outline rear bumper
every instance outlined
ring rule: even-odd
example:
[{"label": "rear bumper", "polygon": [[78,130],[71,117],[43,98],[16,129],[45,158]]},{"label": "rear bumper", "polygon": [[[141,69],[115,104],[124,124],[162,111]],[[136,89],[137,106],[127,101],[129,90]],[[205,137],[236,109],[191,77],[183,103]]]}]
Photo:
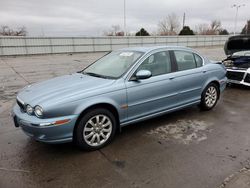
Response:
[{"label": "rear bumper", "polygon": [[226,77],[224,78],[219,81],[220,87],[220,92],[223,92],[225,90],[227,82],[227,78]]},{"label": "rear bumper", "polygon": [[232,69],[228,68],[227,71],[227,76],[228,78],[227,82],[230,83],[239,84],[247,86],[250,86],[250,68],[245,70],[239,69]]},{"label": "rear bumper", "polygon": [[[18,105],[15,105],[13,109],[12,115],[14,120],[15,126],[17,127],[21,127],[22,131],[27,135],[38,141],[44,142],[47,143],[55,143],[53,144],[60,143],[71,142],[73,137],[73,132],[75,124],[77,119],[77,115],[73,115],[56,118],[44,119],[37,118],[36,116],[31,116],[21,111]],[[70,119],[70,121],[64,124],[58,125],[39,126],[41,125],[39,124],[47,124],[51,122],[59,121],[65,119]]]}]

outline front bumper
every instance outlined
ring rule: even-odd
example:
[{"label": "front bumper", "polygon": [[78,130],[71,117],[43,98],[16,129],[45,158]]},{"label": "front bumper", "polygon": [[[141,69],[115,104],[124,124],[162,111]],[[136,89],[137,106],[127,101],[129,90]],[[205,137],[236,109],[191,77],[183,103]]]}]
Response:
[{"label": "front bumper", "polygon": [[[21,127],[24,133],[38,141],[39,141],[47,143],[60,143],[71,142],[73,137],[73,132],[76,121],[78,116],[77,115],[73,115],[55,118],[43,119],[38,118],[35,116],[31,116],[26,113],[22,112],[19,106],[15,104],[12,114],[14,121],[16,127]],[[51,122],[61,121],[67,119],[71,120],[65,124],[57,125],[39,126],[42,124],[48,124]]]},{"label": "front bumper", "polygon": [[248,69],[235,69],[227,68],[227,78],[228,78],[227,82],[230,83],[239,84],[247,86],[250,86],[250,68]]}]

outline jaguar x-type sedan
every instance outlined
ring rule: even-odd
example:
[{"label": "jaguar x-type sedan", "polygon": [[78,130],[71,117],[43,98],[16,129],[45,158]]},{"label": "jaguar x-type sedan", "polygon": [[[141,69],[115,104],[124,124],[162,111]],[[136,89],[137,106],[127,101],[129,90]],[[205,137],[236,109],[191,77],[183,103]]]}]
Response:
[{"label": "jaguar x-type sedan", "polygon": [[116,132],[126,125],[144,120],[180,109],[186,107],[199,104],[200,108],[204,110],[210,110],[215,106],[220,96],[226,85],[226,71],[223,64],[212,62],[191,49],[183,47],[166,47],[140,47],[130,48],[114,51],[101,58],[83,70],[73,74],[59,77],[49,80],[27,86],[20,91],[17,96],[17,103],[13,109],[13,116],[16,127],[20,127],[29,136],[39,141],[49,143],[61,143],[74,141],[81,149],[90,150],[96,150],[108,144],[113,139]]}]

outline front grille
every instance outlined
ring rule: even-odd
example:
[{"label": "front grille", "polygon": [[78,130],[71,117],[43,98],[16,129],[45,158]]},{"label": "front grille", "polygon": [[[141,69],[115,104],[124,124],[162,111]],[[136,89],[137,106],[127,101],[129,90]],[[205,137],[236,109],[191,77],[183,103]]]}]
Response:
[{"label": "front grille", "polygon": [[248,83],[250,83],[250,76],[249,72],[246,76],[244,81]]},{"label": "front grille", "polygon": [[245,73],[243,72],[239,72],[227,71],[227,74],[226,75],[228,79],[233,80],[241,81],[243,78]]},{"label": "front grille", "polygon": [[21,109],[21,110],[25,111],[25,107],[24,104],[17,99],[16,100],[18,105]]}]

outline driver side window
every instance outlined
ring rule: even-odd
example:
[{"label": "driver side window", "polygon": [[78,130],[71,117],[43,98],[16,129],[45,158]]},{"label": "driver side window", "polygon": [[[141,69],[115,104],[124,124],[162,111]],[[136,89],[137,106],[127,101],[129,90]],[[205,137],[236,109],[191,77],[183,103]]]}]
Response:
[{"label": "driver side window", "polygon": [[171,64],[170,55],[168,51],[164,51],[162,52],[158,52],[150,56],[141,64],[137,70],[137,72],[141,70],[147,70],[151,72],[152,74],[152,76],[156,76],[168,73],[172,72],[171,71]]}]

